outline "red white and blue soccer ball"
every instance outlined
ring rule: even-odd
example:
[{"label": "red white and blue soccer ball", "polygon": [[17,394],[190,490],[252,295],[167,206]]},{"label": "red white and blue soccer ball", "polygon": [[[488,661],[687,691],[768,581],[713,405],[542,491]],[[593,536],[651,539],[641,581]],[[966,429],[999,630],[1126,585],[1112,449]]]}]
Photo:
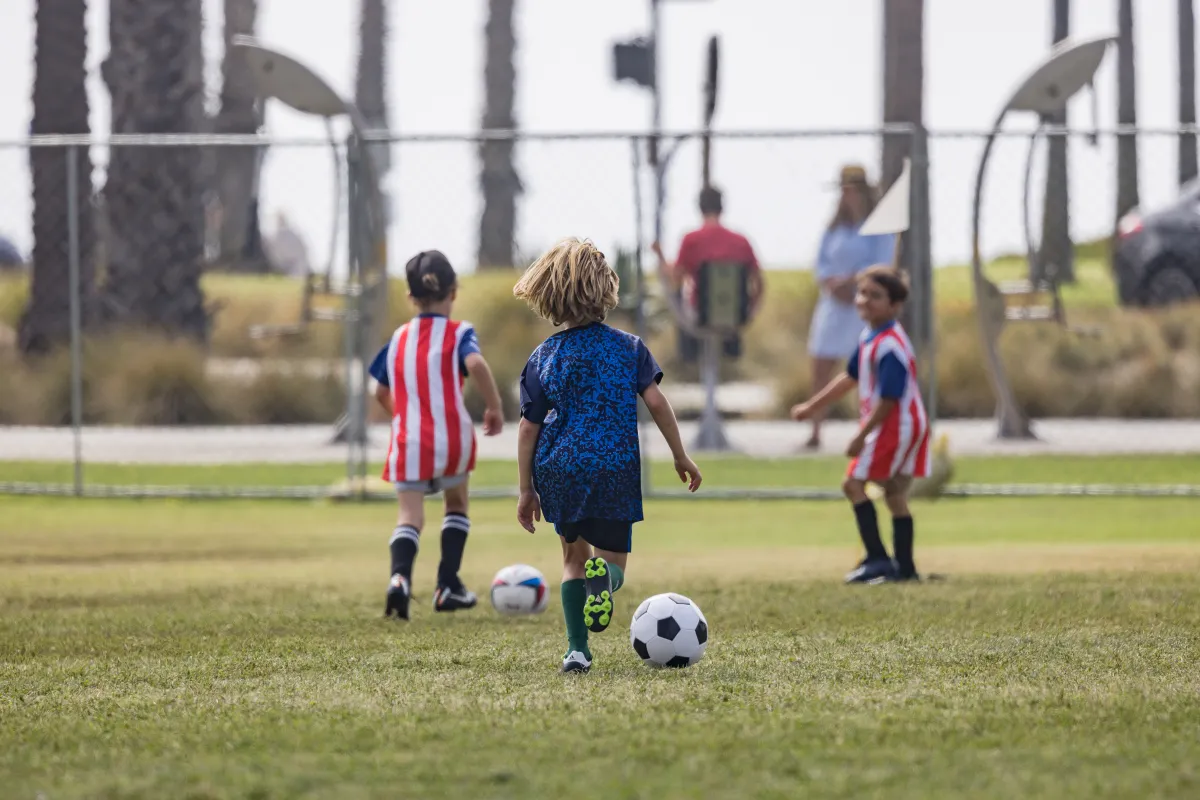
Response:
[{"label": "red white and blue soccer ball", "polygon": [[549,595],[548,585],[542,573],[534,567],[524,564],[517,564],[503,567],[494,577],[491,588],[491,603],[498,612],[508,615],[527,615],[540,613],[546,609]]},{"label": "red white and blue soccer ball", "polygon": [[643,663],[653,668],[680,668],[693,665],[703,657],[708,641],[708,623],[703,613],[691,599],[676,593],[663,593],[647,598],[634,612],[630,628],[631,645]]}]

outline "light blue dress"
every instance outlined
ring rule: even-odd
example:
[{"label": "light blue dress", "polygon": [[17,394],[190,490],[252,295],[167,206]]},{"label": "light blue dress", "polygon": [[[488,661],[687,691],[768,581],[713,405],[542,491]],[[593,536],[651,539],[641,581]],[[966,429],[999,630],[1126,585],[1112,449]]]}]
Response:
[{"label": "light blue dress", "polygon": [[[893,260],[894,235],[888,234],[866,236],[859,234],[857,226],[841,225],[831,230],[827,230],[822,237],[815,270],[818,283],[837,277],[847,277],[875,264],[890,264]],[[856,350],[864,325],[852,303],[843,303],[833,298],[827,290],[821,288],[821,294],[811,323],[807,348],[812,357],[845,360]]]}]

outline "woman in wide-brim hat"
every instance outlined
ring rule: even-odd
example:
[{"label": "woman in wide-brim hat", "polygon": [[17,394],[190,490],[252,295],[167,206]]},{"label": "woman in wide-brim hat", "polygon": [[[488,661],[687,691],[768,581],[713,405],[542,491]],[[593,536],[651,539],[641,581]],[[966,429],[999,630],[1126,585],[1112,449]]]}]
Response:
[{"label": "woman in wide-brim hat", "polygon": [[[856,349],[863,326],[854,305],[855,277],[860,270],[878,263],[891,263],[895,238],[891,234],[864,236],[858,230],[877,204],[877,194],[861,164],[847,164],[841,170],[838,183],[841,193],[836,210],[822,237],[815,269],[820,295],[810,327],[808,349],[812,362],[813,392],[817,392],[827,384]],[[819,448],[823,415],[812,417],[812,431],[806,446],[811,449]]]}]

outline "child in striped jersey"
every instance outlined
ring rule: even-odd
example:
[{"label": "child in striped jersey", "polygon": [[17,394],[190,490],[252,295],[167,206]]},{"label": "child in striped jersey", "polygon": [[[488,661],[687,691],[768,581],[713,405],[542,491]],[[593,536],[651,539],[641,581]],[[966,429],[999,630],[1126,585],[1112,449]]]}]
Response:
[{"label": "child in striped jersey", "polygon": [[368,369],[378,384],[375,394],[379,404],[392,416],[392,429],[383,477],[397,488],[399,508],[398,520],[390,541],[391,575],[384,614],[408,620],[413,566],[424,524],[424,499],[427,494],[444,494],[445,512],[441,533],[441,555],[433,603],[436,611],[452,611],[476,606],[477,596],[464,586],[458,575],[470,527],[468,512],[468,479],[475,465],[475,437],[471,418],[465,406],[462,387],[468,374],[477,381],[486,404],[483,420],[484,435],[493,436],[501,432],[503,421],[499,392],[488,363],[482,355],[472,324],[449,319],[457,291],[456,272],[440,251],[422,251],[405,265],[410,298],[419,314],[397,329]]},{"label": "child in striped jersey", "polygon": [[[848,584],[919,580],[913,557],[914,523],[906,500],[914,478],[928,475],[930,458],[928,420],[920,395],[913,346],[897,319],[909,292],[903,274],[890,266],[876,265],[860,273],[857,283],[856,308],[868,327],[861,335],[859,346],[847,364],[847,369],[812,399],[791,409],[796,421],[807,419],[858,386],[860,399],[860,431],[848,446],[847,455],[852,458],[842,489],[854,508],[859,533],[867,553],[863,561],[845,577]],[[893,518],[894,562],[880,539],[875,507],[865,491],[867,481],[880,485]]]}]

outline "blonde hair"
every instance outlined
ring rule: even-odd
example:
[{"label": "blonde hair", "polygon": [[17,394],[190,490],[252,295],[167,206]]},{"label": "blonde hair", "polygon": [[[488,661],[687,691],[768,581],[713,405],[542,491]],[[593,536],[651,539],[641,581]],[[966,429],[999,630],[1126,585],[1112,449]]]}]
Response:
[{"label": "blonde hair", "polygon": [[572,237],[562,240],[529,267],[513,288],[514,297],[525,300],[537,314],[555,325],[576,325],[604,320],[608,312],[617,306],[619,281],[615,272],[608,264],[604,256],[591,241]]}]

